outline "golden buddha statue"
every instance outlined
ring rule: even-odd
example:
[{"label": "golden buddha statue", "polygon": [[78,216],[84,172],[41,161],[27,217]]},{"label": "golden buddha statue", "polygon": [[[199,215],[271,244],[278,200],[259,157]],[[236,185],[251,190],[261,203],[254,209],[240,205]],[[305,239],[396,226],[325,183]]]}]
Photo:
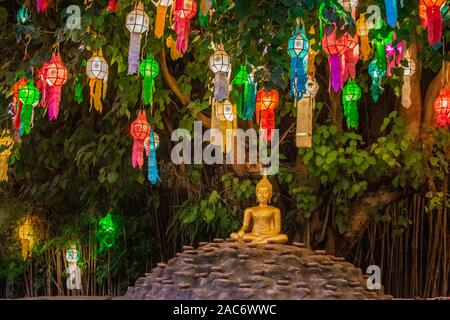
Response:
[{"label": "golden buddha statue", "polygon": [[[268,179],[264,176],[256,187],[256,195],[259,205],[245,210],[244,215],[243,225],[239,232],[233,233],[229,236],[234,239],[258,243],[265,243],[272,242],[282,244],[287,243],[288,239],[286,235],[281,233],[281,213],[279,209],[268,204],[270,202],[272,195],[272,186]],[[250,233],[246,233],[250,225],[252,222],[252,229]]]}]

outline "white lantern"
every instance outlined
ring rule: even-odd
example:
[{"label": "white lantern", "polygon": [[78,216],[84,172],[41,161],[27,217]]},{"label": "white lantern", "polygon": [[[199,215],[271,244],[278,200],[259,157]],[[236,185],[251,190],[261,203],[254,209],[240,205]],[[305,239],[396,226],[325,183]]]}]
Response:
[{"label": "white lantern", "polygon": [[126,25],[128,30],[132,33],[139,33],[141,34],[147,32],[149,29],[149,18],[147,14],[145,13],[144,8],[142,2],[139,2],[136,8],[127,15],[126,20]]},{"label": "white lantern", "polygon": [[233,121],[234,119],[233,106],[231,102],[228,99],[222,102],[218,102],[216,105],[216,117],[221,121]]},{"label": "white lantern", "polygon": [[215,51],[209,60],[209,68],[215,73],[220,72],[227,73],[230,71],[231,67],[231,63],[230,58],[226,52],[223,49],[219,48],[219,49]]},{"label": "white lantern", "polygon": [[89,78],[93,78],[103,80],[108,78],[108,72],[109,68],[108,64],[101,54],[100,55],[94,54],[87,62],[86,71]]}]

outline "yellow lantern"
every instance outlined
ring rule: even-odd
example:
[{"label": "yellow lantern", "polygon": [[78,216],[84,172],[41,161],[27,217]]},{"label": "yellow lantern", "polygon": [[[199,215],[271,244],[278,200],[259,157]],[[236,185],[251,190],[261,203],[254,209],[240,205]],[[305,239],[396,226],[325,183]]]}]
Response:
[{"label": "yellow lantern", "polygon": [[0,136],[0,182],[8,181],[8,161],[11,154],[11,151],[14,145],[14,141],[10,134],[10,131],[5,129]]},{"label": "yellow lantern", "polygon": [[21,242],[22,250],[22,256],[24,260],[25,260],[32,255],[32,250],[34,246],[35,242],[35,236],[33,228],[33,226],[31,218],[27,216],[23,222],[20,226],[18,230],[18,235]]}]

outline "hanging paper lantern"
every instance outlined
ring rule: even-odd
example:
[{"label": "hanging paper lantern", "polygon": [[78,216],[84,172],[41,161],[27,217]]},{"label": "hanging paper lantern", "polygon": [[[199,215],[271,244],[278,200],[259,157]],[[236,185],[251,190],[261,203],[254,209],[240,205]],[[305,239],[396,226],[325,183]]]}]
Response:
[{"label": "hanging paper lantern", "polygon": [[357,129],[358,125],[358,112],[357,103],[361,97],[361,89],[354,80],[349,80],[343,90],[342,99],[344,110],[344,115],[346,118],[347,128],[353,128]]},{"label": "hanging paper lantern", "polygon": [[165,22],[167,9],[173,2],[173,0],[159,0],[155,2],[153,2],[154,4],[157,8],[156,20],[155,25],[155,35],[157,38],[161,38],[163,36],[164,32]]},{"label": "hanging paper lantern", "polygon": [[447,126],[448,122],[448,116],[450,112],[450,89],[447,85],[445,87],[441,89],[439,96],[435,99],[434,103],[434,107],[435,113],[437,117],[436,121],[438,126],[443,127]]},{"label": "hanging paper lantern", "polygon": [[309,44],[310,44],[308,54],[308,74],[313,77],[315,76],[315,59],[318,53],[319,53],[318,50],[315,50],[314,47],[316,43],[315,36],[315,29],[313,25],[312,25],[309,32],[310,33]]},{"label": "hanging paper lantern", "polygon": [[407,66],[403,67],[404,71],[403,75],[402,96],[402,106],[406,108],[410,107],[412,103],[411,98],[411,77],[415,72],[415,63],[413,59],[412,60],[409,56],[407,57],[406,58],[407,62]]},{"label": "hanging paper lantern", "polygon": [[355,21],[356,19],[356,9],[358,5],[358,0],[339,0],[340,5],[341,4],[345,11],[346,11],[351,14],[352,17]]},{"label": "hanging paper lantern", "polygon": [[145,105],[149,104],[152,105],[153,103],[153,93],[155,89],[155,83],[154,79],[159,73],[159,66],[156,60],[153,59],[152,55],[148,55],[140,64],[140,74],[144,77],[142,97]]},{"label": "hanging paper lantern", "polygon": [[32,250],[34,246],[35,242],[35,233],[34,233],[32,220],[30,217],[26,217],[25,219],[19,227],[18,232],[18,236],[21,242],[22,252],[22,256],[23,260],[25,260],[32,255]]},{"label": "hanging paper lantern", "polygon": [[159,136],[155,133],[153,129],[150,129],[150,133],[146,140],[144,144],[148,158],[148,179],[152,185],[158,184],[156,183],[160,181],[160,178],[157,165],[156,152],[159,146],[160,142]]},{"label": "hanging paper lantern", "polygon": [[386,54],[386,68],[387,66],[386,73],[389,76],[393,75],[392,74],[392,70],[401,63],[401,61],[403,58],[403,43],[401,40],[395,47],[392,42],[388,43],[385,48]]},{"label": "hanging paper lantern", "polygon": [[117,233],[117,226],[112,217],[110,213],[99,220],[98,226],[96,234],[97,238],[99,242],[99,252],[109,249],[114,245]]},{"label": "hanging paper lantern", "polygon": [[272,130],[275,129],[275,115],[274,110],[278,107],[279,103],[279,93],[275,89],[269,90],[262,89],[257,92],[256,105],[256,120],[261,129],[267,129],[265,137],[266,141],[271,141],[272,137]]},{"label": "hanging paper lantern", "polygon": [[176,43],[171,36],[172,35],[169,35],[166,40],[166,45],[170,50],[170,56],[172,60],[176,60],[182,57],[184,55],[179,51],[178,51],[176,47]]},{"label": "hanging paper lantern", "polygon": [[19,24],[25,25],[31,18],[27,7],[24,3],[21,8],[18,12],[16,16],[17,22]]},{"label": "hanging paper lantern", "polygon": [[80,259],[80,252],[77,250],[75,245],[71,245],[70,249],[67,250],[66,255],[66,259],[69,265],[67,269],[66,269],[68,276],[66,284],[68,290],[82,290],[81,274],[81,270],[78,266],[78,262]]},{"label": "hanging paper lantern", "polygon": [[289,39],[288,46],[288,52],[291,58],[290,90],[290,95],[295,97],[296,100],[299,100],[306,91],[307,74],[306,73],[308,62],[309,41],[306,37],[304,27],[300,35],[298,27],[297,28],[294,36]]},{"label": "hanging paper lantern", "polygon": [[219,145],[223,153],[227,153],[231,151],[233,146],[232,140],[234,135],[233,133],[237,126],[237,117],[236,106],[227,100],[221,102],[215,102],[213,108],[215,117],[218,121],[218,128],[221,132],[221,140]]},{"label": "hanging paper lantern", "polygon": [[137,119],[131,124],[130,132],[134,140],[133,144],[132,159],[132,165],[134,169],[137,166],[142,169],[144,161],[143,155],[144,153],[144,141],[149,137],[150,131],[150,126],[146,118],[146,112],[142,111],[138,113]]},{"label": "hanging paper lantern", "polygon": [[39,13],[42,13],[40,12],[46,13],[48,9],[50,0],[36,0],[36,5],[38,14]]},{"label": "hanging paper lantern", "polygon": [[105,98],[107,89],[108,72],[109,68],[108,64],[103,57],[102,51],[101,49],[93,53],[95,54],[87,61],[86,68],[86,72],[89,78],[90,96],[90,110],[92,110],[92,105],[99,112],[101,113],[103,109],[102,100]]},{"label": "hanging paper lantern", "polygon": [[386,19],[387,23],[390,27],[395,28],[397,24],[397,18],[398,20],[397,11],[397,6],[396,1],[398,0],[385,0],[386,12]]},{"label": "hanging paper lantern", "polygon": [[4,129],[0,136],[0,182],[7,182],[8,180],[8,163],[12,150],[14,146],[14,141],[11,135],[9,130],[5,129]]},{"label": "hanging paper lantern", "polygon": [[226,52],[224,51],[222,45],[218,48],[209,59],[209,67],[215,75],[214,86],[214,98],[218,101],[223,101],[228,97],[229,93],[228,73],[230,72],[231,68],[231,62],[230,58]]},{"label": "hanging paper lantern", "polygon": [[356,77],[356,66],[359,59],[359,53],[358,36],[356,32],[353,36],[346,32],[343,37],[344,44],[347,49],[342,57],[342,66],[341,66],[343,74],[342,75],[342,81],[345,82],[350,78],[353,79]]},{"label": "hanging paper lantern", "polygon": [[109,0],[107,6],[107,10],[110,11],[117,12],[118,8],[117,0]]},{"label": "hanging paper lantern", "polygon": [[13,125],[15,129],[16,130],[20,130],[20,125],[21,121],[20,117],[22,110],[22,104],[18,98],[19,90],[25,86],[28,82],[28,79],[24,77],[16,82],[13,87],[13,107],[15,115],[13,119]]},{"label": "hanging paper lantern", "polygon": [[128,59],[128,74],[135,74],[138,72],[139,64],[140,50],[140,46],[142,34],[147,32],[149,29],[149,16],[145,13],[143,3],[139,2],[133,11],[128,14],[126,18],[126,26],[130,33],[130,41]]},{"label": "hanging paper lantern", "polygon": [[363,61],[365,61],[369,60],[370,56],[371,48],[369,42],[369,34],[370,30],[369,25],[365,19],[365,14],[361,14],[359,19],[356,21],[357,30],[360,40],[360,47],[361,57]]},{"label": "hanging paper lantern", "polygon": [[67,68],[64,65],[59,54],[55,55],[52,55],[52,57],[48,63],[44,64],[44,69],[40,72],[44,83],[41,83],[41,89],[43,92],[43,106],[48,108],[48,115],[50,121],[57,119],[59,113],[61,97],[61,89],[63,85],[67,82],[68,74]]},{"label": "hanging paper lantern", "polygon": [[71,245],[69,249],[67,250],[66,255],[66,259],[69,264],[75,264],[79,261],[81,256],[75,245]]},{"label": "hanging paper lantern", "polygon": [[195,15],[197,10],[197,6],[195,0],[175,0],[173,10],[173,12],[175,19],[174,29],[177,35],[176,46],[177,50],[184,54],[186,52],[187,48],[190,29],[190,21]]},{"label": "hanging paper lantern", "polygon": [[247,121],[253,118],[255,111],[256,96],[257,88],[257,83],[253,82],[247,70],[247,66],[241,65],[235,77],[232,82],[233,85],[238,86],[244,86],[242,95],[242,89],[239,95],[237,106],[237,113],[243,120]]},{"label": "hanging paper lantern", "polygon": [[224,100],[226,101],[216,103],[216,107],[215,111],[216,113],[216,117],[221,121],[233,121],[234,117],[233,111],[233,107],[232,103],[228,100]]},{"label": "hanging paper lantern", "polygon": [[379,96],[383,93],[384,89],[381,85],[382,78],[385,74],[386,71],[385,68],[380,68],[378,63],[376,59],[369,64],[368,69],[369,75],[371,76],[372,80],[371,88],[370,88],[372,99],[373,97],[374,102],[378,102]]},{"label": "hanging paper lantern", "polygon": [[308,81],[306,85],[306,92],[300,100],[296,101],[297,109],[297,115],[296,138],[296,146],[299,148],[305,147],[309,148],[312,146],[313,116],[313,111],[315,104],[315,98],[317,94],[319,88],[318,84],[315,79],[309,76]]},{"label": "hanging paper lantern", "polygon": [[30,133],[33,112],[33,108],[39,104],[40,94],[39,90],[35,86],[33,80],[29,80],[27,84],[20,89],[18,95],[18,99],[22,105],[22,108],[20,116],[20,122],[21,120],[20,129],[20,134],[22,135]]},{"label": "hanging paper lantern", "polygon": [[445,4],[445,0],[423,0],[423,3],[426,7],[428,36],[428,41],[431,46],[437,45],[441,41],[442,35],[442,18],[440,10],[441,6]]}]

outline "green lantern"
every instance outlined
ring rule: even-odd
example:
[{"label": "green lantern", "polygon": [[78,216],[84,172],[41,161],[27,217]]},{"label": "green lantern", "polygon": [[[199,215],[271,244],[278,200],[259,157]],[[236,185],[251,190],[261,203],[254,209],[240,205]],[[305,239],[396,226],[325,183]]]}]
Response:
[{"label": "green lantern", "polygon": [[251,76],[247,70],[247,66],[241,65],[232,82],[233,85],[243,87],[243,89],[239,88],[237,107],[237,113],[239,117],[246,121],[250,120],[254,117],[256,101],[257,83],[253,82]]},{"label": "green lantern", "polygon": [[33,108],[38,105],[40,97],[40,93],[34,84],[33,80],[29,80],[27,84],[19,90],[18,95],[18,100],[23,104],[22,109],[20,117],[21,121],[20,128],[20,135],[29,134],[31,127]]},{"label": "green lantern", "polygon": [[99,242],[99,252],[110,249],[115,243],[117,232],[117,227],[112,217],[111,213],[107,213],[107,215],[100,219],[98,225],[97,233],[97,237]]},{"label": "green lantern", "polygon": [[24,3],[21,8],[16,15],[17,23],[20,24],[24,25],[25,24],[29,21],[31,17],[30,17],[28,9],[26,5]]},{"label": "green lantern", "polygon": [[153,105],[153,93],[155,89],[155,83],[154,79],[159,73],[159,66],[156,60],[154,60],[152,56],[148,55],[140,64],[140,73],[144,78],[142,97],[143,97],[144,104],[148,104]]},{"label": "green lantern", "polygon": [[345,86],[343,90],[342,99],[344,110],[344,115],[346,118],[347,128],[358,128],[358,111],[357,104],[361,96],[361,90],[357,83],[353,80],[349,80]]},{"label": "green lantern", "polygon": [[371,89],[370,87],[371,95],[372,96],[374,103],[378,101],[379,97],[383,92],[384,90],[381,84],[382,78],[385,74],[386,72],[386,68],[382,66],[380,68],[380,64],[377,61],[377,59],[375,59],[369,64],[368,69],[368,71],[370,76],[372,80]]}]

